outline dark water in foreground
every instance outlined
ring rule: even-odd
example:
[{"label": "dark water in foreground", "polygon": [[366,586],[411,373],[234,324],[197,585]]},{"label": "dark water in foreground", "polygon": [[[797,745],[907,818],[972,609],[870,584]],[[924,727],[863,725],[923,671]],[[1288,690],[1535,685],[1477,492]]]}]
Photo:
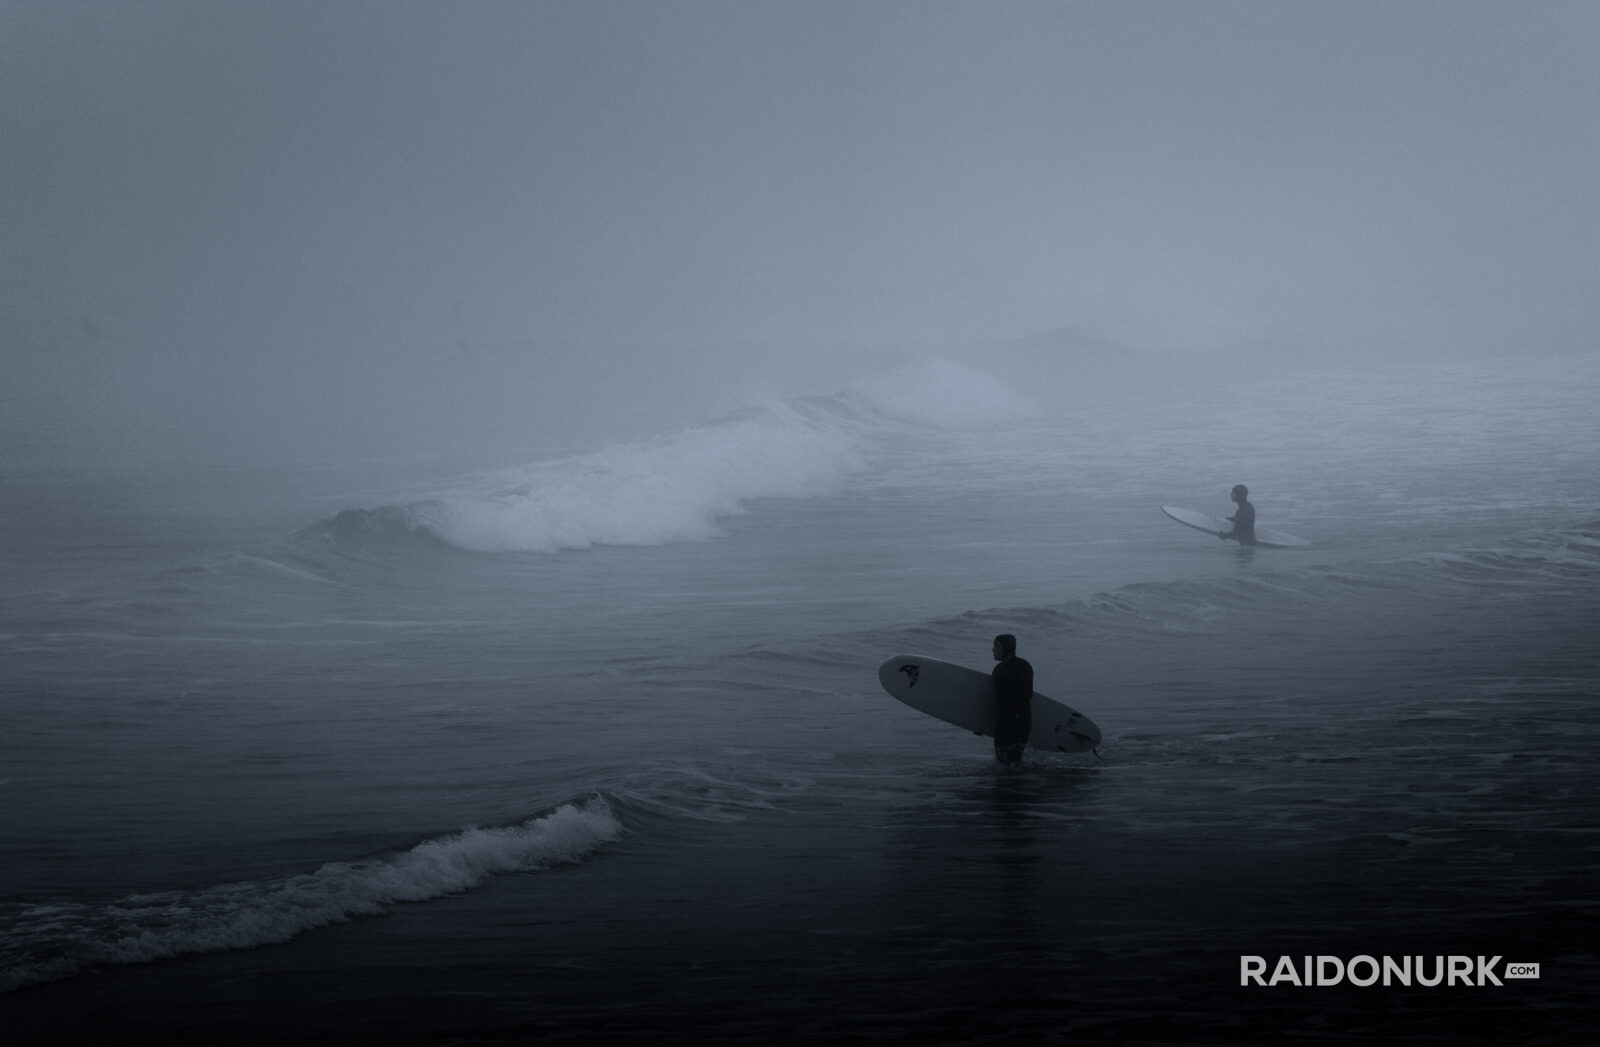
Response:
[{"label": "dark water in foreground", "polygon": [[[704,1042],[831,1041],[1204,1043],[1326,1041],[1578,1043],[1595,1024],[1600,848],[1593,765],[1600,742],[1600,511],[1595,376],[1431,372],[1373,412],[1371,388],[1268,379],[1235,395],[1228,425],[1211,437],[1182,417],[1130,433],[1112,413],[940,429],[849,399],[717,423],[690,437],[459,485],[374,514],[337,502],[286,532],[243,520],[201,541],[158,512],[71,539],[19,536],[3,618],[6,706],[0,1019],[15,1042],[508,1043],[694,1037]],[[1044,690],[1083,708],[1105,731],[1099,755],[1036,758],[1017,773],[993,768],[987,742],[915,714],[875,688],[884,653],[907,650],[979,665],[998,631],[1016,632]],[[1240,986],[1242,957],[1471,956],[1541,964],[1540,978],[1493,986]],[[1160,502],[1221,502],[1242,473],[1256,489],[1263,522],[1314,539],[1308,551],[1241,551],[1161,520]],[[1266,449],[1222,473],[1214,464],[1244,431]],[[65,481],[31,479],[43,505],[63,514]],[[1276,438],[1311,419],[1321,445]],[[723,463],[765,456],[746,476]]]}]

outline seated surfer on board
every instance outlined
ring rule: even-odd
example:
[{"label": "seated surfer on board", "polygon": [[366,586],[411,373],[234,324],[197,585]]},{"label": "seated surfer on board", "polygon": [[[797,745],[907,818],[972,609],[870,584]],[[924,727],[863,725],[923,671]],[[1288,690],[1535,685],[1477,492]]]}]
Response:
[{"label": "seated surfer on board", "polygon": [[1243,545],[1253,546],[1257,544],[1255,532],[1255,509],[1248,499],[1248,488],[1240,483],[1232,488],[1231,499],[1238,507],[1234,515],[1226,518],[1234,524],[1232,530],[1218,535],[1223,539],[1236,539]]},{"label": "seated surfer on board", "polygon": [[999,663],[992,672],[998,716],[994,738],[996,762],[1001,765],[1020,765],[1032,723],[1031,706],[1034,673],[1030,663],[1016,655],[1016,637],[1011,634],[1000,634],[993,641],[993,657]]}]

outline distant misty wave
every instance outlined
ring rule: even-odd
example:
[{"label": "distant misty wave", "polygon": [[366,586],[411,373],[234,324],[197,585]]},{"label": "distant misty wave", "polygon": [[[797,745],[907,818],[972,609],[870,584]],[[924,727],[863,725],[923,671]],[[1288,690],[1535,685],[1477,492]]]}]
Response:
[{"label": "distant misty wave", "polygon": [[756,499],[813,497],[832,493],[871,462],[873,437],[914,428],[959,429],[1006,424],[1037,413],[1030,403],[983,374],[943,362],[922,362],[865,379],[831,396],[807,398],[752,408],[654,440],[605,447],[582,455],[536,463],[464,482],[452,491],[404,505],[347,510],[311,529],[311,534],[345,544],[437,543],[477,552],[560,552],[602,545],[645,546],[715,537],[721,520],[743,512]]},{"label": "distant misty wave", "polygon": [[961,366],[941,360],[931,360],[876,374],[852,384],[838,396],[842,400],[865,404],[869,410],[884,417],[944,429],[978,428],[1004,424],[1036,416],[1040,412],[1035,405],[992,378]]}]

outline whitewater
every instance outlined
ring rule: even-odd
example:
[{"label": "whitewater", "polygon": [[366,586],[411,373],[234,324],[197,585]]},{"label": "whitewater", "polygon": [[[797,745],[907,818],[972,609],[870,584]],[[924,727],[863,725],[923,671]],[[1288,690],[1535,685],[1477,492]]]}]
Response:
[{"label": "whitewater", "polygon": [[[934,360],[850,380],[828,395],[738,405],[685,430],[482,468],[427,467],[340,487],[341,463],[323,463],[316,495],[283,500],[264,471],[204,472],[73,473],[12,467],[4,473],[0,785],[0,1015],[22,1042],[116,1029],[118,1042],[500,1043],[692,1034],[703,1042],[1054,1039],[1229,1043],[1297,1035],[1563,1044],[1593,1019],[1599,845],[1591,780],[1600,727],[1600,371],[1590,358],[1395,363],[1378,368],[1132,362],[1114,373],[1034,375]],[[1085,711],[1106,734],[1098,754],[1032,757],[1019,774],[996,772],[987,742],[908,710],[876,687],[877,662],[907,650],[984,669],[995,633],[1014,632],[1042,690]],[[1240,955],[1491,955],[1542,963],[1543,977],[1492,992],[1257,991],[1238,985]],[[1247,550],[1177,526],[1159,512],[1164,502],[1224,515],[1237,482],[1248,483],[1262,523],[1311,539],[1309,550]]]}]

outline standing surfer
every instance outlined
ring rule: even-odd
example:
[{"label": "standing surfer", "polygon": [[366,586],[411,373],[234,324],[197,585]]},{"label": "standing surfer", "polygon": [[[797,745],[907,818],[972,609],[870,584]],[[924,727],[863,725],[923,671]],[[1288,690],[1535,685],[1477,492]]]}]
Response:
[{"label": "standing surfer", "polygon": [[1019,765],[1031,729],[1032,719],[1031,705],[1034,672],[1030,663],[1016,655],[1016,637],[1011,634],[1002,634],[995,637],[993,644],[993,656],[997,664],[992,674],[997,711],[997,719],[994,740],[996,762],[1002,765]]},{"label": "standing surfer", "polygon": [[1232,530],[1218,535],[1224,539],[1236,539],[1243,545],[1253,546],[1257,544],[1255,532],[1255,522],[1256,512],[1254,506],[1248,501],[1248,489],[1244,484],[1238,484],[1232,488],[1231,499],[1238,507],[1234,515],[1226,518],[1234,524]]}]

